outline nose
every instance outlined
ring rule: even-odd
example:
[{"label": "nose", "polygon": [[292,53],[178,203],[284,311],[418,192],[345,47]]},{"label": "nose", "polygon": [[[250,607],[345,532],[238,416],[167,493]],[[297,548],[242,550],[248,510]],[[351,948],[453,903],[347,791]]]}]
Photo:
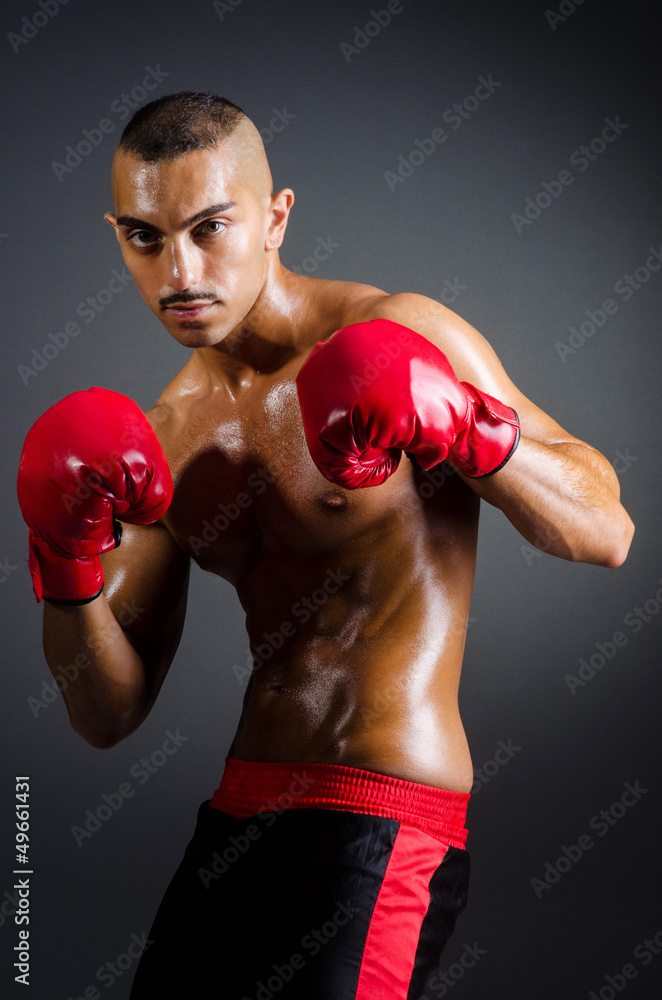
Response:
[{"label": "nose", "polygon": [[183,291],[200,283],[202,275],[202,264],[199,249],[184,238],[182,239],[174,239],[167,244],[165,257],[167,269],[166,281],[174,290]]}]

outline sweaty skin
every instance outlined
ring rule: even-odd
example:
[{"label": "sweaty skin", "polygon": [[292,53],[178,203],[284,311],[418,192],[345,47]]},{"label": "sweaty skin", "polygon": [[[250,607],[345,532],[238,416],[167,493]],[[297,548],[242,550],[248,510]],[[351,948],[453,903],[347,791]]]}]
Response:
[{"label": "sweaty skin", "polygon": [[347,292],[337,283],[302,281],[311,307],[301,331],[302,350],[272,371],[259,372],[240,393],[212,383],[195,356],[161,398],[170,411],[162,423],[153,415],[174,479],[174,500],[162,522],[176,541],[204,569],[224,577],[236,587],[257,664],[247,689],[243,711],[230,753],[245,760],[333,761],[463,791],[472,784],[471,764],[456,702],[475,563],[479,500],[457,476],[438,471],[432,479],[404,457],[396,473],[382,486],[351,491],[331,484],[316,469],[307,451],[294,377],[313,344],[340,327],[366,317],[374,289]]},{"label": "sweaty skin", "polygon": [[[469,791],[474,777],[457,698],[475,565],[480,497],[499,507],[529,542],[560,557],[616,566],[625,559],[633,527],[619,500],[617,479],[605,457],[564,430],[515,388],[486,340],[447,308],[419,294],[389,294],[371,286],[297,276],[282,266],[278,255],[294,196],[288,188],[273,195],[269,175],[249,122],[234,141],[151,165],[119,151],[112,170],[116,214],[107,213],[141,296],[178,342],[192,349],[191,357],[148,413],[169,462],[174,482],[174,501],[158,525],[125,527],[120,547],[101,556],[106,586],[100,598],[80,608],[45,607],[44,646],[53,673],[80,649],[91,651],[92,666],[63,691],[73,727],[95,746],[110,746],[136,729],[150,711],[177,648],[184,620],[190,559],[234,584],[245,614],[254,663],[230,755],[247,760],[340,763],[458,791]],[[429,338],[446,354],[459,379],[471,382],[518,410],[522,428],[520,446],[505,467],[487,480],[468,480],[446,463],[426,474],[404,455],[396,472],[382,486],[353,490],[334,486],[317,471],[307,450],[295,384],[296,375],[315,342],[347,324],[387,317]]]}]

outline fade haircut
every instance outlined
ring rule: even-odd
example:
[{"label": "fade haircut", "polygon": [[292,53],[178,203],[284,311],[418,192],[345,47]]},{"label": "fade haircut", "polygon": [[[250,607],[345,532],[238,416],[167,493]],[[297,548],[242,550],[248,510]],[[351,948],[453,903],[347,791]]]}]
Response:
[{"label": "fade haircut", "polygon": [[164,96],[153,101],[136,111],[122,133],[117,149],[122,152],[131,153],[147,162],[175,159],[186,152],[213,147],[230,136],[243,121],[249,122],[248,116],[236,105],[227,99],[211,93],[187,91]]}]

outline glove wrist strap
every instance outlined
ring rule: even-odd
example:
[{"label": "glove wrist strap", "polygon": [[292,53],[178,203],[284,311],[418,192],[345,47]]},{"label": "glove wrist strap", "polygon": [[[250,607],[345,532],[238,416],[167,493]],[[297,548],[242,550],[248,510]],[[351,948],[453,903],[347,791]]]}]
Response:
[{"label": "glove wrist strap", "polygon": [[[29,568],[32,578],[34,594],[38,603],[44,600],[50,603],[67,606],[83,605],[92,601],[102,593],[104,583],[101,562],[99,554],[75,557],[58,554],[31,530],[29,538]],[[121,523],[114,518],[113,525],[113,535],[116,548],[120,543],[122,531]]]},{"label": "glove wrist strap", "polygon": [[518,415],[514,409],[466,382],[461,382],[469,396],[469,418],[449,452],[449,459],[457,469],[469,478],[484,478],[498,472],[513,455],[520,441],[520,425]]}]

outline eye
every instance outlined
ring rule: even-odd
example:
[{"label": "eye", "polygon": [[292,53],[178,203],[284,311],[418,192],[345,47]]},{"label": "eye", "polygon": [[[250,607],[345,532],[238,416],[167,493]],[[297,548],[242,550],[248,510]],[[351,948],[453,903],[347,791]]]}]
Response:
[{"label": "eye", "polygon": [[128,241],[134,244],[135,247],[142,248],[151,245],[157,238],[154,234],[148,231],[137,231],[128,236]]},{"label": "eye", "polygon": [[202,235],[216,235],[222,232],[226,227],[226,223],[219,220],[207,220],[202,225],[198,231]]}]

